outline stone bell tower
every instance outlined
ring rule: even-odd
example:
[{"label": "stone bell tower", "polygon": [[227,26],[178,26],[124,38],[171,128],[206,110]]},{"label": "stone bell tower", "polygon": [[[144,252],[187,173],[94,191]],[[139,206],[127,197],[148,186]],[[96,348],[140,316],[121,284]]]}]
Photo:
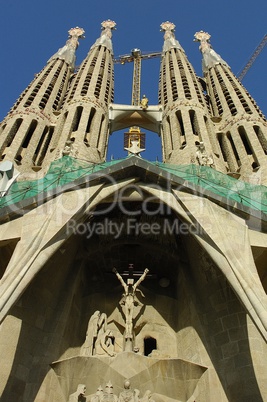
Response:
[{"label": "stone bell tower", "polygon": [[56,54],[51,57],[47,64],[39,74],[37,74],[32,82],[21,95],[4,120],[1,125],[0,132],[0,153],[2,161],[14,161],[19,168],[20,172],[30,172],[40,170],[43,164],[45,159],[51,160],[48,154],[48,150],[54,138],[57,119],[60,110],[69,85],[69,81],[73,73],[76,59],[75,54],[79,38],[83,38],[84,30],[77,27],[69,30],[69,38],[64,47],[58,50]]},{"label": "stone bell tower", "polygon": [[200,143],[204,143],[206,151],[211,157],[213,166],[217,169],[224,171],[223,161],[213,157],[217,149],[216,141],[213,137],[213,124],[210,119],[210,105],[205,96],[199,78],[198,78],[183,49],[174,35],[175,25],[169,22],[161,23],[161,28],[165,33],[161,67],[160,71],[159,102],[163,106],[162,127],[162,135],[163,159],[166,163],[177,164],[187,164],[196,162],[196,152]]},{"label": "stone bell tower", "polygon": [[52,155],[59,156],[67,142],[69,150],[68,154],[77,158],[86,160],[93,163],[105,162],[106,157],[108,138],[108,105],[113,102],[114,94],[114,73],[112,41],[111,43],[112,31],[116,25],[113,21],[107,20],[102,23],[102,32],[100,37],[92,46],[87,56],[79,67],[71,82],[62,107],[60,116],[51,148]]},{"label": "stone bell tower", "polygon": [[206,84],[206,90],[209,98],[211,118],[214,123],[214,137],[217,143],[217,149],[219,153],[216,159],[223,159],[227,171],[244,180],[259,183],[266,184],[267,154],[267,127],[266,118],[261,111],[252,97],[233,73],[228,65],[212,48],[210,44],[210,35],[202,31],[195,33],[195,40],[200,42],[200,50],[203,56],[202,64],[204,77]]}]

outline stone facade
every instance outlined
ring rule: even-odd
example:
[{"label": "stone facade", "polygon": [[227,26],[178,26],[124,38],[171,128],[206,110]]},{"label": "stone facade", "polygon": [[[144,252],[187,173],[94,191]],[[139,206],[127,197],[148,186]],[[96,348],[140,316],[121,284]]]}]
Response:
[{"label": "stone facade", "polygon": [[[261,402],[266,398],[267,308],[266,288],[267,222],[266,211],[232,200],[233,186],[240,182],[232,178],[227,197],[220,194],[221,183],[208,180],[205,188],[200,174],[219,171],[226,173],[227,169],[209,133],[214,123],[208,122],[210,111],[198,81],[173,33],[174,25],[168,22],[161,25],[165,32],[161,79],[161,96],[166,96],[166,101],[162,102],[162,139],[164,160],[177,164],[192,164],[190,177],[185,178],[178,173],[133,155],[120,162],[103,163],[109,134],[106,122],[109,104],[112,100],[112,62],[111,29],[116,24],[109,20],[103,23],[103,33],[92,47],[63,102],[64,114],[58,117],[47,161],[43,166],[44,174],[52,158],[59,158],[57,168],[44,177],[44,184],[52,175],[59,184],[51,190],[43,189],[19,199],[14,184],[2,201],[0,212],[0,275],[0,341],[1,369],[0,383],[1,401],[36,402],[76,401],[189,402]],[[78,175],[77,170],[61,163],[87,158],[89,168],[95,155],[94,163],[101,162],[101,169]],[[70,63],[69,42],[47,63]],[[97,84],[96,73],[90,82],[89,74],[93,67],[98,71],[103,85],[98,93],[101,99],[93,99]],[[88,147],[84,144],[86,115],[94,128]],[[180,63],[185,66],[186,80],[193,97],[186,103],[179,91],[188,94]],[[208,65],[210,77],[217,68],[228,68],[217,54],[214,65]],[[170,69],[175,76],[179,99],[173,99],[173,90]],[[180,146],[181,122],[189,141]],[[21,183],[31,168],[21,160],[22,165]],[[84,99],[78,94],[88,80],[89,86]],[[5,143],[6,119],[2,127],[2,138]],[[34,181],[28,181],[24,186],[33,188]],[[198,148],[192,139],[198,134]],[[71,92],[78,102],[69,100]],[[75,141],[67,142],[75,132]],[[78,130],[68,129],[75,123]],[[89,118],[93,107],[95,117]],[[192,133],[192,126],[200,130]],[[83,153],[82,141],[87,150]]]}]

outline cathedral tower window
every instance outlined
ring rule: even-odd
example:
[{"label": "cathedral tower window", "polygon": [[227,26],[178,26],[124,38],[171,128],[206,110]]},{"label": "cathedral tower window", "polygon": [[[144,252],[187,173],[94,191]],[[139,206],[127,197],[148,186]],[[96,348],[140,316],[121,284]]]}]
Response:
[{"label": "cathedral tower window", "polygon": [[83,108],[84,107],[79,106],[76,108],[75,115],[73,121],[72,131],[77,131],[78,129],[82,114]]},{"label": "cathedral tower window", "polygon": [[265,153],[266,155],[267,153],[267,140],[263,133],[262,129],[258,126],[253,126],[253,128],[261,145],[262,148]]},{"label": "cathedral tower window", "polygon": [[54,127],[45,127],[38,144],[33,158],[33,162],[38,166],[41,166],[43,160],[45,156],[52,138],[54,130]]},{"label": "cathedral tower window", "polygon": [[194,110],[190,110],[189,113],[190,120],[193,134],[197,136],[199,135],[199,128],[197,123],[196,114]]},{"label": "cathedral tower window", "polygon": [[238,166],[241,166],[240,158],[239,157],[235,144],[233,140],[230,131],[229,133],[228,131],[226,135],[228,139],[232,149],[234,157],[235,157],[236,162]]},{"label": "cathedral tower window", "polygon": [[10,147],[12,143],[14,138],[18,131],[23,121],[23,119],[21,118],[18,119],[17,118],[11,129],[7,138],[7,142],[6,146],[9,147]]},{"label": "cathedral tower window", "polygon": [[229,132],[225,135],[222,133],[218,133],[218,136],[217,134],[219,144],[224,160],[227,164],[230,171],[231,172],[235,172],[238,168],[240,165],[240,163],[238,163],[239,157],[236,151],[236,149],[231,137],[231,136]]},{"label": "cathedral tower window", "polygon": [[238,127],[238,131],[242,140],[244,146],[248,155],[252,155],[252,149],[247,137],[246,131],[243,126],[239,126],[241,127]]},{"label": "cathedral tower window", "polygon": [[95,108],[91,108],[91,109],[88,120],[86,128],[86,133],[84,137],[84,142],[87,143],[89,139],[88,136],[88,135],[90,132],[92,124],[92,121],[95,115],[96,111],[96,109]]},{"label": "cathedral tower window", "polygon": [[23,148],[27,148],[33,135],[35,130],[37,126],[37,121],[35,120],[33,120],[30,125],[26,135],[22,143],[21,147]]},{"label": "cathedral tower window", "polygon": [[185,145],[186,143],[185,131],[183,122],[182,115],[181,111],[180,110],[176,112],[176,116],[179,124],[180,130],[181,141],[181,145]]}]

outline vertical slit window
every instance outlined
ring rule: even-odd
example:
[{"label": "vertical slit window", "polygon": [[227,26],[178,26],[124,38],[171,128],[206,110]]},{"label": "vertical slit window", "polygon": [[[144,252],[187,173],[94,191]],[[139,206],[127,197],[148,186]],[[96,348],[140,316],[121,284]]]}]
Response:
[{"label": "vertical slit window", "polygon": [[94,116],[95,116],[96,110],[95,108],[92,108],[90,112],[88,120],[86,129],[86,133],[90,133],[92,121]]},{"label": "vertical slit window", "polygon": [[240,135],[241,139],[246,150],[247,155],[251,155],[253,154],[251,146],[248,140],[246,132],[243,126],[239,126],[241,127],[238,127],[238,131]]},{"label": "vertical slit window", "polygon": [[78,129],[81,118],[82,113],[83,109],[83,107],[79,106],[78,106],[76,110],[75,115],[73,120],[73,124],[72,131],[77,131]]},{"label": "vertical slit window", "polygon": [[239,167],[241,164],[240,159],[233,140],[231,135],[229,131],[227,134],[227,137],[231,145],[236,161]]},{"label": "vertical slit window", "polygon": [[34,119],[31,123],[26,135],[21,145],[22,148],[27,148],[30,142],[35,130],[37,126],[37,121],[35,120]]},{"label": "vertical slit window", "polygon": [[100,139],[103,135],[102,130],[104,119],[105,121],[105,117],[103,115],[102,117],[99,131],[98,136],[96,147],[97,149],[99,146]]},{"label": "vertical slit window", "polygon": [[238,156],[235,155],[233,149],[233,144],[229,140],[229,136],[221,133],[218,133],[218,142],[225,162],[227,162],[228,167],[230,171],[231,172],[235,172],[237,169],[239,165],[238,166],[237,160]]},{"label": "vertical slit window", "polygon": [[253,126],[253,128],[261,145],[262,148],[265,153],[266,155],[267,153],[267,140],[264,134],[263,133],[263,132],[259,126]]},{"label": "vertical slit window", "polygon": [[168,135],[170,140],[170,145],[172,151],[173,149],[173,140],[172,127],[170,123],[170,120],[169,115],[167,119],[168,125],[168,131],[169,131],[167,135]]},{"label": "vertical slit window", "polygon": [[182,116],[181,111],[177,111],[176,114],[177,119],[180,127],[181,143],[181,146],[185,146],[186,144],[185,132]]},{"label": "vertical slit window", "polygon": [[[44,132],[42,143],[39,148],[39,151],[36,160],[36,165],[40,167],[46,154],[51,141],[53,136],[54,131],[54,127],[52,126],[53,127],[49,127],[49,129],[46,128]],[[39,147],[39,144],[38,145]],[[37,155],[37,152],[36,153]]]},{"label": "vertical slit window", "polygon": [[198,130],[199,132],[196,120],[196,114],[194,110],[190,110],[189,113],[190,120],[193,134],[197,136],[199,135]]},{"label": "vertical slit window", "polygon": [[218,140],[222,155],[225,162],[228,162],[227,153],[225,147],[223,143],[223,138],[222,133],[218,133]]},{"label": "vertical slit window", "polygon": [[21,119],[17,119],[13,125],[8,136],[7,143],[6,147],[10,147],[12,143],[14,138],[18,131],[23,121],[23,119],[19,118]]},{"label": "vertical slit window", "polygon": [[33,158],[33,162],[35,162],[37,158],[44,141],[46,135],[48,131],[48,127],[46,125],[45,129],[44,129],[40,139],[36,148],[35,154],[34,154]]}]

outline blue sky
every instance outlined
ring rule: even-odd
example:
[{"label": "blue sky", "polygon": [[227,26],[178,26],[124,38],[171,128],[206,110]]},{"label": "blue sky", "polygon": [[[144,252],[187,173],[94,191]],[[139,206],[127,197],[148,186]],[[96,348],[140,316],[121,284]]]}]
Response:
[{"label": "blue sky", "polygon": [[[32,80],[35,74],[41,70],[50,56],[66,43],[69,28],[80,26],[85,30],[85,39],[81,40],[77,53],[77,65],[83,60],[92,44],[100,34],[100,28],[102,20],[111,19],[117,23],[117,29],[113,35],[114,56],[130,53],[131,49],[138,47],[144,52],[151,51],[161,51],[163,43],[163,34],[160,30],[160,24],[168,20],[176,25],[176,37],[184,49],[197,74],[201,76],[201,55],[198,49],[198,43],[192,42],[196,31],[203,30],[210,33],[212,46],[230,66],[235,74],[240,72],[266,33],[267,1],[263,0],[224,0],[220,2],[209,0],[202,2],[194,0],[187,1],[173,0],[148,0],[144,1],[110,0],[95,1],[85,0],[47,0],[43,2],[36,0],[1,0],[0,24],[2,33],[1,52],[2,56],[0,82],[0,120],[2,120],[21,93]],[[265,115],[267,115],[267,81],[266,77],[267,59],[267,44],[242,81]],[[150,104],[157,104],[158,79],[159,75],[159,58],[142,62],[142,74],[141,93],[148,96]],[[132,65],[115,65],[115,103],[131,104]],[[160,140],[156,134],[147,133],[146,151],[141,156],[150,160],[161,159]],[[122,134],[114,133],[111,137],[108,159],[112,155],[116,158],[124,157]]]}]

